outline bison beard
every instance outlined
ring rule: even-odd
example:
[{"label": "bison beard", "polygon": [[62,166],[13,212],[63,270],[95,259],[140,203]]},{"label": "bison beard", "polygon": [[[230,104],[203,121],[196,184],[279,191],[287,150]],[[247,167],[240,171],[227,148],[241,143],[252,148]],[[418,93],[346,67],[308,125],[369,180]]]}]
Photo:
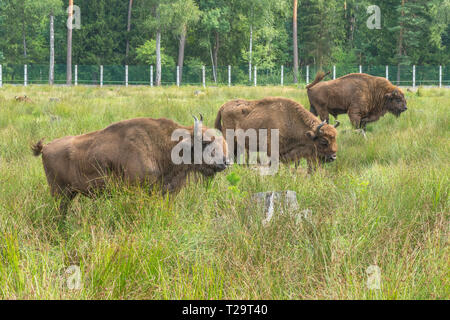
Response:
[{"label": "bison beard", "polygon": [[319,82],[323,79],[324,74],[319,72],[314,82],[307,86],[307,92],[310,103],[310,111],[323,120],[329,122],[329,114],[332,114],[336,119],[339,114],[347,113],[354,127],[364,129],[367,123],[377,121],[380,117],[389,112],[398,117],[403,112],[407,110],[405,97],[401,90],[390,83],[387,79],[364,74],[350,74],[337,79],[324,82]]},{"label": "bison beard", "polygon": [[[238,99],[227,102],[219,109],[215,123],[215,127],[222,131],[227,140],[228,144],[233,143],[233,147],[238,141],[234,137],[227,137],[227,129],[231,129],[235,131],[241,129],[245,131],[249,129],[254,129],[257,131],[261,129],[266,129],[268,133],[273,129],[279,129],[279,153],[281,161],[287,163],[293,161],[297,161],[301,158],[306,158],[308,162],[308,168],[310,172],[314,170],[318,163],[328,161],[332,161],[336,159],[337,146],[336,139],[337,133],[336,128],[325,123],[321,123],[317,118],[298,103],[289,99],[278,97],[269,97],[259,100],[250,100]],[[271,150],[270,139],[268,139],[267,151],[269,155]]]},{"label": "bison beard", "polygon": [[[176,165],[172,162],[171,155],[172,148],[179,143],[186,143],[194,148],[193,140],[203,136],[208,128],[203,128],[198,132],[201,122],[196,119],[193,127],[182,126],[168,119],[138,118],[115,123],[102,130],[78,136],[69,136],[55,140],[45,145],[40,141],[32,147],[33,154],[38,157],[41,153],[46,177],[53,196],[61,199],[59,211],[65,213],[71,200],[79,193],[88,196],[92,196],[104,189],[108,180],[115,178],[130,184],[148,185],[150,189],[161,188],[162,193],[178,191],[185,183],[190,172],[198,173],[204,176],[210,177],[225,169],[228,164],[228,152],[225,140],[220,136],[214,136],[208,141],[202,141],[202,151],[209,146],[222,151],[223,163],[181,164]],[[171,140],[172,133],[178,129],[183,129],[191,135],[180,142]]]}]

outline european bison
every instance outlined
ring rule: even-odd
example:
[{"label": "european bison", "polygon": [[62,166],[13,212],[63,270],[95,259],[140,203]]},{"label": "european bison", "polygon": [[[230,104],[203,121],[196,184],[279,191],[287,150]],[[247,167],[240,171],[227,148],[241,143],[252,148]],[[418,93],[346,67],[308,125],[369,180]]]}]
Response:
[{"label": "european bison", "polygon": [[[271,129],[279,129],[279,155],[282,162],[298,161],[301,158],[306,158],[308,163],[308,168],[310,173],[318,162],[330,162],[336,160],[337,144],[336,140],[337,132],[335,128],[340,124],[338,122],[334,127],[323,122],[321,123],[318,118],[308,111],[300,104],[292,100],[280,97],[268,97],[260,100],[248,100],[240,99],[229,101],[222,105],[218,112],[215,123],[215,128],[221,130],[226,139],[227,137],[227,129],[242,130],[254,129],[259,132],[260,129],[267,129],[269,136]],[[270,156],[271,149],[270,144],[271,138],[267,137],[267,152]],[[227,140],[230,148],[231,140],[229,136]],[[239,142],[234,137],[234,143]],[[245,147],[248,151],[247,141]]]},{"label": "european bison", "polygon": [[310,111],[323,120],[329,121],[329,114],[331,114],[336,118],[338,114],[343,114],[347,113],[354,127],[365,129],[367,123],[375,121],[388,112],[393,114],[398,117],[401,113],[407,110],[406,101],[403,92],[397,87],[391,84],[387,79],[364,74],[355,73],[344,76],[337,79],[319,83],[326,75],[322,72],[318,72],[314,81],[310,84],[306,86],[308,96],[310,103]]},{"label": "european bison", "polygon": [[[78,193],[88,196],[92,196],[105,187],[108,178],[115,177],[132,184],[141,184],[146,183],[151,187],[160,186],[163,193],[177,191],[185,184],[189,172],[197,172],[207,176],[212,176],[216,173],[225,169],[228,164],[228,151],[226,142],[222,136],[213,134],[206,128],[201,128],[201,120],[195,119],[194,126],[189,127],[180,125],[171,120],[164,119],[138,118],[117,122],[101,130],[77,136],[69,136],[57,139],[45,145],[40,141],[31,148],[35,156],[42,154],[42,159],[48,183],[53,196],[61,198],[60,211],[65,212],[70,202]],[[188,161],[177,164],[173,162],[172,152],[175,146],[187,148],[192,151],[196,147],[203,154],[204,149],[212,150],[213,156],[221,161],[198,162]],[[176,129],[182,129],[186,137],[180,141],[171,138]],[[190,158],[194,158],[193,151]]]}]

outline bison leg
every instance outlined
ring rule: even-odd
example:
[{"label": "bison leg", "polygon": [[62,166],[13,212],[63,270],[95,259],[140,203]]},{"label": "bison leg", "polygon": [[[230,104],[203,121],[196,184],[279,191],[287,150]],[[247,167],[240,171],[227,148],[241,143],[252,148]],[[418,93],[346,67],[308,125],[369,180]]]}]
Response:
[{"label": "bison leg", "polygon": [[351,122],[353,126],[357,129],[359,129],[361,125],[361,117],[358,113],[354,112],[349,112],[348,115]]},{"label": "bison leg", "polygon": [[63,190],[61,190],[54,192],[52,192],[53,197],[59,200],[59,205],[58,210],[60,214],[65,216],[68,210],[72,200],[74,199],[77,194],[77,192],[71,191],[67,189]]},{"label": "bison leg", "polygon": [[186,172],[183,171],[171,177],[166,177],[166,180],[163,181],[162,188],[162,193],[164,194],[169,193],[173,193],[179,191],[186,183],[187,176]]},{"label": "bison leg", "polygon": [[312,103],[310,106],[310,112],[316,116],[318,116],[318,113],[316,109]]}]

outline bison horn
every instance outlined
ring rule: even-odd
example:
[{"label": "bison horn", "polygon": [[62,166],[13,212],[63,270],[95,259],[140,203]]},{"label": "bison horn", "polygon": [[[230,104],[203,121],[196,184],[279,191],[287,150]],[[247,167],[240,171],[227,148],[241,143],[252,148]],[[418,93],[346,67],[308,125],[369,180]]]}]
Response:
[{"label": "bison horn", "polygon": [[337,128],[340,124],[340,122],[336,120],[334,126],[334,128]]},{"label": "bison horn", "polygon": [[326,123],[325,119],[323,122],[319,124],[316,130],[316,135],[319,135],[320,131],[320,130]]},{"label": "bison horn", "polygon": [[201,120],[198,120],[198,118],[194,116],[193,115],[194,121],[194,137],[197,139],[201,140],[201,127],[203,118],[201,115]]}]

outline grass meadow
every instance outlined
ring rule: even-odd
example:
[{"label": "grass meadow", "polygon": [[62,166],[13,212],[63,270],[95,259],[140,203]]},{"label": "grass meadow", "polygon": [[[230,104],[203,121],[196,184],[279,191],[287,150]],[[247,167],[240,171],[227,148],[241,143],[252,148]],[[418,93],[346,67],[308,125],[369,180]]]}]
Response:
[{"label": "grass meadow", "polygon": [[[415,93],[407,91],[408,110],[398,118],[388,114],[367,128],[367,139],[352,129],[347,116],[340,116],[338,159],[311,175],[306,174],[306,163],[299,168],[283,165],[275,176],[262,176],[249,167],[235,165],[216,175],[212,182],[191,183],[172,199],[150,194],[144,188],[111,186],[110,194],[93,199],[77,197],[65,218],[60,216],[47,184],[41,158],[32,157],[30,145],[45,136],[45,142],[67,135],[76,135],[103,128],[113,122],[136,117],[167,117],[187,126],[193,123],[192,115],[204,114],[204,125],[212,127],[220,104],[234,98],[261,98],[267,96],[282,96],[294,99],[309,108],[306,90],[292,87],[181,87],[150,88],[146,87],[94,87],[4,86],[0,91],[0,299],[450,299],[449,223],[450,133],[450,89],[420,89]],[[275,190],[296,190],[300,210],[311,209],[310,217],[299,220],[288,214],[277,214],[267,226],[262,225],[262,215],[251,200],[252,193]],[[374,265],[381,269],[380,289],[370,289],[367,285],[369,267]],[[66,269],[73,265],[81,269],[80,289],[70,289],[71,273]],[[27,95],[33,102],[16,102],[14,96]]]}]

